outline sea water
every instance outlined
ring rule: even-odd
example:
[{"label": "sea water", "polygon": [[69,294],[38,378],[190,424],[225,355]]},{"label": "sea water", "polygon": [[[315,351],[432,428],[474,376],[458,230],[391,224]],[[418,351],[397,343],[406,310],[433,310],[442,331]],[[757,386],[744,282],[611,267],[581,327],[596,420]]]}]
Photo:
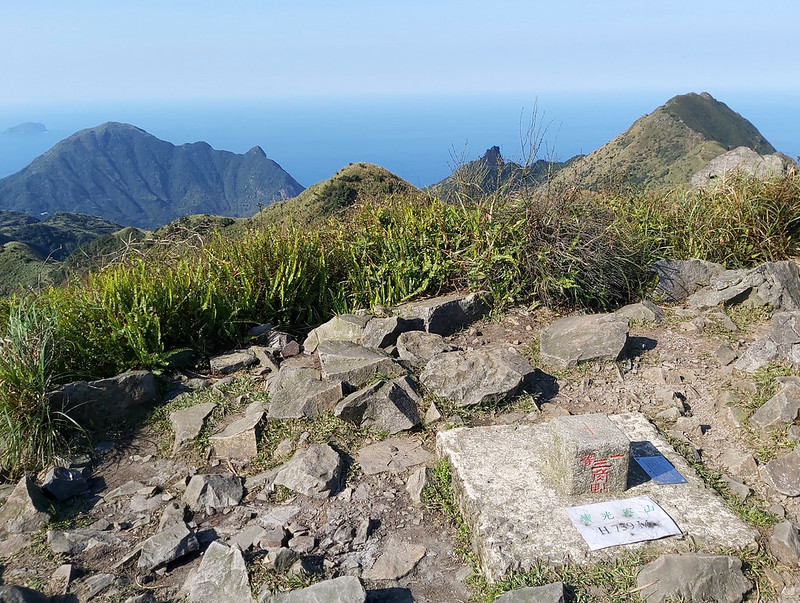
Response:
[{"label": "sea water", "polygon": [[[62,139],[79,130],[110,121],[130,123],[174,145],[204,140],[214,148],[243,153],[257,145],[304,186],[326,179],[349,163],[364,161],[381,165],[420,188],[445,179],[458,164],[480,157],[488,148],[497,145],[506,160],[523,161],[535,151],[536,158],[562,160],[597,149],[629,127],[634,121],[667,101],[675,93],[663,92],[614,93],[607,91],[532,95],[419,96],[359,98],[312,98],[226,101],[181,101],[96,103],[79,105],[48,104],[0,107],[0,132],[24,122],[39,122],[48,126],[46,134],[26,135],[0,134],[0,177],[15,173]],[[711,94],[753,123],[776,148],[794,158],[800,155],[800,122],[795,116],[800,94],[733,93]]]}]

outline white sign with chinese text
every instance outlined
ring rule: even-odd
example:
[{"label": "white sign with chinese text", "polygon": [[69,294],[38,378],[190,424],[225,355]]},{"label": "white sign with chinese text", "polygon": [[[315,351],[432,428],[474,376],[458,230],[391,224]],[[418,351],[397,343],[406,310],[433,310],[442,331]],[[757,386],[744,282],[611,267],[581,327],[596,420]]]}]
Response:
[{"label": "white sign with chinese text", "polygon": [[681,531],[671,517],[649,497],[642,496],[638,497],[566,508],[567,514],[584,539],[592,550],[650,540],[654,540],[674,535],[680,535]]}]

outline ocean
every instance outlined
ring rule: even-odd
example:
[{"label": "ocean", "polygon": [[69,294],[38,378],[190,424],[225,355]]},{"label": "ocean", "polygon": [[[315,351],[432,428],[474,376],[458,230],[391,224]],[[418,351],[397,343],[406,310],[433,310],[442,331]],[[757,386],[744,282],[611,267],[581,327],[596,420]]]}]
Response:
[{"label": "ocean", "polygon": [[[16,172],[62,139],[79,130],[110,121],[128,122],[174,144],[206,140],[213,148],[242,153],[257,145],[305,187],[328,178],[347,164],[361,161],[379,164],[421,188],[445,178],[460,163],[478,158],[495,144],[507,160],[521,161],[530,151],[530,140],[535,141],[538,158],[561,160],[598,148],[629,127],[634,121],[667,101],[675,93],[655,92],[634,93],[583,93],[572,94],[510,95],[386,98],[285,99],[257,101],[88,103],[80,105],[50,105],[0,106],[0,132],[24,122],[41,122],[48,128],[47,134],[23,135],[0,134],[0,178]],[[723,94],[710,93],[753,123],[776,148],[794,158],[800,156],[800,121],[796,116],[800,94],[733,93]],[[533,125],[534,136],[527,134]]]}]

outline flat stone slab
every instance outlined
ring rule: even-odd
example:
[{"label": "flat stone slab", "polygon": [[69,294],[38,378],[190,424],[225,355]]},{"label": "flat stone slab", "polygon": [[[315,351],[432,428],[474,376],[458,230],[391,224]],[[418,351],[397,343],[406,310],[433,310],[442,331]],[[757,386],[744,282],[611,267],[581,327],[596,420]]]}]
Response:
[{"label": "flat stone slab", "polygon": [[398,473],[403,472],[410,468],[425,463],[432,455],[422,447],[422,442],[414,438],[406,438],[398,437],[384,440],[360,449],[357,454],[357,461],[366,475],[372,475],[385,472]]},{"label": "flat stone slab", "polygon": [[[643,415],[635,413],[608,416],[628,438],[634,450],[648,442],[664,455],[687,480],[684,484],[657,485],[632,461],[626,492],[581,495],[562,495],[547,476],[547,455],[552,448],[550,427],[545,423],[526,425],[502,425],[474,428],[461,428],[438,433],[436,445],[439,457],[446,458],[452,466],[453,485],[462,514],[473,535],[473,546],[488,579],[495,581],[511,570],[527,571],[538,561],[554,564],[569,561],[583,565],[610,559],[629,550],[645,549],[657,554],[687,550],[714,550],[719,547],[744,548],[754,541],[756,533],[728,509],[721,498],[709,488]],[[565,507],[649,495],[676,523],[687,538],[673,537],[592,551],[569,520]]]}]

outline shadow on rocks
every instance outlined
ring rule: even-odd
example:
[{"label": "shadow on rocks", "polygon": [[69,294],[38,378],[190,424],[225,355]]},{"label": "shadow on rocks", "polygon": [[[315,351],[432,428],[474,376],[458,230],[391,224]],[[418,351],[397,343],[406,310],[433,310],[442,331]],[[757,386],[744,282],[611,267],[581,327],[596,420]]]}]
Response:
[{"label": "shadow on rocks", "polygon": [[390,588],[367,591],[366,603],[413,603],[414,601],[410,589],[396,587]]}]

